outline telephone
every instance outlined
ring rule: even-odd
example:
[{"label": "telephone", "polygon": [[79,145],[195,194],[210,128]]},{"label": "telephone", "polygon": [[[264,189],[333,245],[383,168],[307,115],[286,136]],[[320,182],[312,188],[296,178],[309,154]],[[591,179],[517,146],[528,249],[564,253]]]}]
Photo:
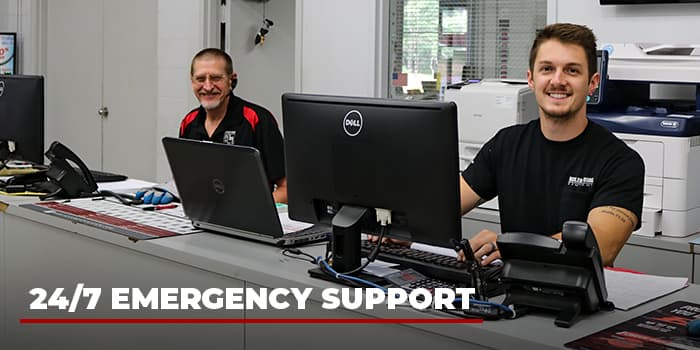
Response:
[{"label": "telephone", "polygon": [[592,313],[602,310],[612,310],[614,305],[607,300],[607,290],[605,284],[602,260],[596,239],[587,223],[576,221],[568,221],[563,224],[562,233],[562,242],[551,237],[530,233],[504,233],[496,240],[504,263],[502,279],[506,286],[506,299],[503,304],[519,307],[552,310],[559,313],[554,321],[557,326],[568,328],[573,324],[581,312]]},{"label": "telephone", "polygon": [[13,151],[11,150],[10,141],[0,140],[0,160],[4,166],[4,162],[9,161]]},{"label": "telephone", "polygon": [[[50,166],[33,166],[40,169],[36,172],[14,176],[6,181],[0,183],[0,189],[9,193],[28,192],[49,193],[40,197],[42,200],[50,197],[73,198],[90,196],[96,194],[97,186],[92,174],[84,163],[77,155],[64,145],[55,140],[44,154],[50,161]],[[78,170],[69,163],[71,162],[77,166]]]},{"label": "telephone", "polygon": [[[91,173],[83,161],[72,151],[67,147],[58,141],[54,141],[45,153],[50,162],[46,175],[49,181],[61,188],[48,196],[55,196],[71,198],[81,197],[94,194],[97,190],[97,185]],[[78,166],[79,172],[68,162],[69,160]]]}]

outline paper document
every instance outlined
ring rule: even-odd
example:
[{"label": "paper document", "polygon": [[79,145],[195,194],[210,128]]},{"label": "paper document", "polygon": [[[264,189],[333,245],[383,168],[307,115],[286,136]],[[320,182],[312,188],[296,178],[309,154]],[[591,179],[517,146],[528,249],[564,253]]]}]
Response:
[{"label": "paper document", "polygon": [[[411,248],[414,249],[436,254],[453,257],[457,257],[458,256],[457,252],[453,249],[436,246],[414,242],[411,244]],[[503,265],[503,261],[500,259],[496,259],[488,265],[495,266]],[[484,255],[486,256],[482,256],[482,259],[484,259],[488,256]]]},{"label": "paper document", "polygon": [[457,258],[457,252],[453,249],[447,248],[431,245],[413,242],[411,245],[411,248],[414,249],[428,252],[436,254],[448,256]]},{"label": "paper document", "polygon": [[[368,265],[364,268],[363,272],[379,277],[384,277],[390,274],[401,271],[392,267],[398,266],[398,264],[386,262],[379,260],[375,260]],[[361,258],[361,264],[363,264],[368,260],[365,258]]]},{"label": "paper document", "polygon": [[606,286],[608,294],[608,300],[614,303],[616,308],[622,310],[628,310],[642,304],[681,289],[688,285],[688,279],[681,277],[668,277],[626,272],[611,270],[606,268],[604,271]]},{"label": "paper document", "polygon": [[117,192],[125,192],[139,190],[137,189],[149,188],[155,185],[155,183],[134,179],[126,179],[128,180],[102,183],[98,183],[98,190],[107,190]]},{"label": "paper document", "polygon": [[288,212],[285,211],[278,214],[283,231],[285,234],[288,233],[302,230],[307,228],[313,226],[313,224],[297,221],[291,220],[288,215]]}]

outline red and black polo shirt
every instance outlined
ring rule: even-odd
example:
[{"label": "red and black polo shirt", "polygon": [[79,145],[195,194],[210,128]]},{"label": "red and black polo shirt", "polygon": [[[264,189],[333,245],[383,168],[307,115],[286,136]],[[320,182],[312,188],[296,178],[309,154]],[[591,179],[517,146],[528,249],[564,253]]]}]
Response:
[{"label": "red and black polo shirt", "polygon": [[180,125],[179,136],[183,138],[233,144],[254,147],[260,151],[261,157],[268,179],[272,183],[285,176],[284,142],[276,121],[271,113],[265,108],[244,100],[230,93],[226,115],[210,138],[207,133],[205,128],[206,110],[201,106],[191,111],[185,116]]}]

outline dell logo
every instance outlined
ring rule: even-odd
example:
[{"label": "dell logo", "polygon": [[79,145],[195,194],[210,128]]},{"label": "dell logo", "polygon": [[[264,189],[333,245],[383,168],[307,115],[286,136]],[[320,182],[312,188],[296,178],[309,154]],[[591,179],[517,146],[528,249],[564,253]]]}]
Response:
[{"label": "dell logo", "polygon": [[219,179],[216,178],[212,180],[212,182],[214,191],[218,194],[224,194],[225,190],[224,182]]},{"label": "dell logo", "polygon": [[4,93],[5,87],[5,83],[4,81],[0,81],[0,95],[1,97]]},{"label": "dell logo", "polygon": [[355,136],[359,134],[362,128],[363,120],[362,116],[359,111],[355,110],[350,110],[345,116],[343,120],[343,126],[345,133],[349,136]]}]

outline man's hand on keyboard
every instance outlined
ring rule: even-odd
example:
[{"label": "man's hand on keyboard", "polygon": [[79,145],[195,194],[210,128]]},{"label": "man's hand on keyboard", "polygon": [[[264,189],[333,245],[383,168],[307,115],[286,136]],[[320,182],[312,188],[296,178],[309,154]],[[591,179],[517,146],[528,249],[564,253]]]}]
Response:
[{"label": "man's hand on keyboard", "polygon": [[[406,247],[410,247],[410,246],[412,242],[410,241],[395,239],[386,237],[382,239],[382,243],[386,243],[398,245]],[[367,237],[368,241],[375,243],[377,243],[379,239],[379,236],[372,235],[368,235]]]},{"label": "man's hand on keyboard", "polygon": [[[489,230],[483,230],[469,240],[470,245],[478,262],[481,261],[481,266],[487,266],[495,260],[500,258],[500,254],[496,242],[498,234]],[[466,261],[464,254],[461,250],[458,254],[458,260],[462,261]]]}]

